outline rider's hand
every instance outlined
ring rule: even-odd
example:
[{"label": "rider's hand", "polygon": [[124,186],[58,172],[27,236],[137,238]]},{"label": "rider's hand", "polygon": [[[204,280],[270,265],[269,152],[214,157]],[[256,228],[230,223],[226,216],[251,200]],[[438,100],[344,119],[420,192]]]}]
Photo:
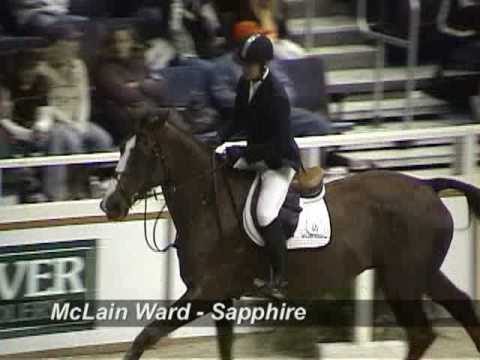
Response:
[{"label": "rider's hand", "polygon": [[244,146],[240,146],[234,145],[236,146],[231,146],[227,147],[225,151],[228,163],[232,166],[237,162],[240,158],[245,156],[245,148]]},{"label": "rider's hand", "polygon": [[262,160],[266,160],[270,158],[270,150],[269,146],[262,144],[258,144],[260,145],[254,144],[256,145],[250,145],[247,147],[245,156],[248,163],[254,163]]}]

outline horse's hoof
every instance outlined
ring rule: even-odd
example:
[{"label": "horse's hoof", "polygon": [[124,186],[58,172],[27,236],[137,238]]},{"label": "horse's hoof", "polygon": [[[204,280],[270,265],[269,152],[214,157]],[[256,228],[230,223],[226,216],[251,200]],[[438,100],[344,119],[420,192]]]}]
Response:
[{"label": "horse's hoof", "polygon": [[139,354],[131,350],[128,350],[126,354],[124,355],[123,360],[135,360],[140,359],[141,354]]},{"label": "horse's hoof", "polygon": [[416,360],[421,358],[436,339],[438,335],[434,332],[428,332],[428,333],[417,336],[410,345],[409,352],[405,360]]}]

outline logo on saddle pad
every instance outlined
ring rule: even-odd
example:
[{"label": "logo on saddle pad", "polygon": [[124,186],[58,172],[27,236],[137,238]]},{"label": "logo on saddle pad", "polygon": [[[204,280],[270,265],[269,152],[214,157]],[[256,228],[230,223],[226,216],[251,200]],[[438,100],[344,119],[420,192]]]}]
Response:
[{"label": "logo on saddle pad", "polygon": [[[300,205],[302,209],[299,217],[298,224],[294,233],[287,242],[287,249],[313,248],[317,248],[325,246],[330,242],[331,232],[330,220],[328,210],[324,199],[325,189],[321,194],[314,198],[300,198]],[[257,176],[252,184],[248,194],[243,213],[243,223],[245,231],[252,241],[258,245],[263,247],[265,245],[263,239],[255,225],[255,222],[251,211],[257,187],[259,183],[259,176]]]},{"label": "logo on saddle pad", "polygon": [[318,223],[314,220],[310,219],[306,219],[305,223],[305,227],[306,228],[302,229],[301,237],[306,238],[324,239],[328,237],[324,234],[322,230],[323,230],[322,225],[321,223]]}]

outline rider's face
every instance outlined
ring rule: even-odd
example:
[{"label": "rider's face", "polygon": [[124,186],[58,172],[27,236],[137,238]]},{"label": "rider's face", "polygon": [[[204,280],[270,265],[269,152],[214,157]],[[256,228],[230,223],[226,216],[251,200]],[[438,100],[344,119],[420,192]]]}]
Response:
[{"label": "rider's face", "polygon": [[255,63],[253,64],[244,64],[242,65],[244,77],[248,80],[255,80],[261,78],[262,68],[260,64]]}]

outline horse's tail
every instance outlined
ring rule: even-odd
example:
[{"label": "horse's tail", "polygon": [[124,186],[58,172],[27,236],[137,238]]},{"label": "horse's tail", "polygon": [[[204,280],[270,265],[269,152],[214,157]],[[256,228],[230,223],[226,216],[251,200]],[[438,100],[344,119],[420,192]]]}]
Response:
[{"label": "horse's tail", "polygon": [[422,180],[423,182],[431,187],[437,193],[443,190],[450,189],[454,189],[459,191],[465,195],[467,199],[469,206],[474,212],[477,217],[480,217],[480,189],[470,184],[456,180],[452,179],[442,178],[436,178],[432,179]]}]

